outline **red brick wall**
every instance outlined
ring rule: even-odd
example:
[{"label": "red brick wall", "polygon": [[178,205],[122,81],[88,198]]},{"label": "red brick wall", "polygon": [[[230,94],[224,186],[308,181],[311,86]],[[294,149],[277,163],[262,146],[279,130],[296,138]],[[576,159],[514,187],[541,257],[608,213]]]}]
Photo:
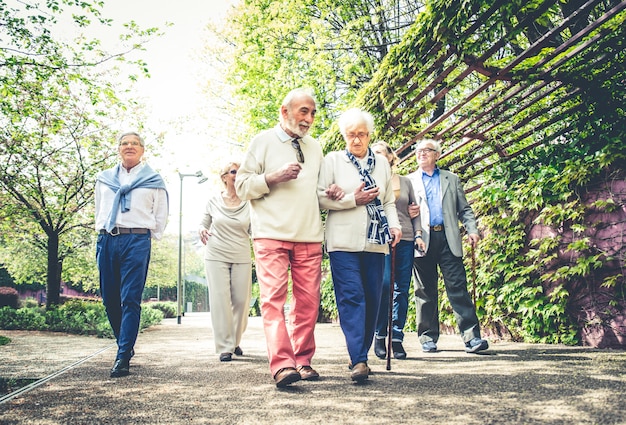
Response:
[{"label": "red brick wall", "polygon": [[[586,208],[584,224],[587,228],[583,234],[575,233],[568,224],[562,228],[556,229],[541,225],[534,225],[530,233],[531,239],[561,236],[558,258],[549,268],[553,270],[566,265],[573,265],[581,255],[593,256],[601,252],[604,263],[603,267],[593,271],[591,276],[565,282],[565,286],[570,294],[568,309],[569,313],[580,326],[582,344],[600,348],[608,347],[626,348],[626,274],[626,172],[620,171],[610,175],[606,174],[588,185],[579,195]],[[571,242],[584,237],[590,238],[591,249],[583,253],[568,251],[567,247]],[[593,204],[598,200],[605,201],[611,199],[615,205],[613,212]],[[605,278],[616,274],[620,276],[614,287],[603,285]],[[546,285],[546,290],[549,294],[552,285]]]}]

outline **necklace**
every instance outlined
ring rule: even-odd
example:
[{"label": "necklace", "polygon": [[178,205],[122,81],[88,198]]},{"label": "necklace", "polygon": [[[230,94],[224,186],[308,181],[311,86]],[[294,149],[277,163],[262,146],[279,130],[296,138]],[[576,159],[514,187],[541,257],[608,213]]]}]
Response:
[{"label": "necklace", "polygon": [[240,198],[235,194],[233,195],[228,194],[227,192],[223,192],[222,194],[222,198],[227,206],[231,207],[239,205],[241,202]]}]

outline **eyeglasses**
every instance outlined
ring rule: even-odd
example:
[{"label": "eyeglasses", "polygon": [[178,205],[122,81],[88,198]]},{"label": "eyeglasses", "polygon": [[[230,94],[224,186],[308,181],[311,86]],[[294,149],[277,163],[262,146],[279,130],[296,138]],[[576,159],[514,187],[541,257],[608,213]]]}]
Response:
[{"label": "eyeglasses", "polygon": [[424,148],[422,149],[418,149],[414,152],[416,152],[416,155],[424,154],[428,154],[432,152],[436,152],[436,150],[431,148]]},{"label": "eyeglasses", "polygon": [[350,133],[346,134],[346,138],[351,141],[357,139],[355,138],[359,138],[359,140],[362,140],[368,136],[369,136],[369,133],[367,132],[361,132],[357,133]]},{"label": "eyeglasses", "polygon": [[126,146],[130,145],[135,146],[141,146],[141,143],[138,141],[135,140],[131,141],[124,141],[120,142],[120,146]]},{"label": "eyeglasses", "polygon": [[293,139],[291,142],[292,146],[296,151],[296,155],[298,163],[305,163],[303,153],[301,149],[299,141],[301,139]]},{"label": "eyeglasses", "polygon": [[238,171],[239,170],[233,169],[228,172],[231,174],[236,175]]}]

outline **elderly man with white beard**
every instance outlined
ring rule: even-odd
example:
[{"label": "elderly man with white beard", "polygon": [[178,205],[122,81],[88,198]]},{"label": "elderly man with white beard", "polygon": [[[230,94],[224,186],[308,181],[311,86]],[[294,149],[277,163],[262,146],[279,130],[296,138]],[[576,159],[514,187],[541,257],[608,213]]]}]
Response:
[{"label": "elderly man with white beard", "polygon": [[[300,380],[316,380],[320,375],[310,365],[316,349],[314,331],[319,309],[323,230],[317,194],[317,181],[323,153],[318,142],[308,134],[316,115],[316,103],[312,95],[304,89],[296,89],[287,94],[279,110],[279,124],[254,136],[238,172],[235,184],[237,195],[243,200],[250,200],[251,212],[251,226],[256,265],[256,272],[260,288],[261,310],[268,351],[269,367],[277,387],[284,387]],[[284,306],[288,295],[289,270],[291,270],[292,300],[287,324],[285,320]],[[330,196],[340,197],[344,194],[338,187],[329,188]]]}]

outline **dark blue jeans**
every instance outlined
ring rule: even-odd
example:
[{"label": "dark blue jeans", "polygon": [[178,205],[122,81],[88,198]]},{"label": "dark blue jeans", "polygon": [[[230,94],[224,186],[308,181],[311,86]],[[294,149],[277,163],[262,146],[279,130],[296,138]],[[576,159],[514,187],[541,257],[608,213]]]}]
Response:
[{"label": "dark blue jeans", "polygon": [[341,328],[344,334],[351,363],[367,362],[369,350],[373,340],[380,301],[384,263],[384,253],[334,251],[329,253],[330,263]]},{"label": "dark blue jeans", "polygon": [[[402,342],[404,337],[403,330],[406,322],[408,307],[408,296],[412,272],[414,253],[414,245],[413,241],[400,240],[395,249],[395,276],[393,299],[392,321],[393,325],[392,334],[392,341],[397,341]],[[385,257],[385,265],[382,292],[380,306],[377,323],[376,335],[382,338],[386,337],[388,333],[388,315],[390,291],[390,286],[392,259],[390,254]]]},{"label": "dark blue jeans", "polygon": [[99,234],[96,249],[96,258],[100,276],[100,289],[107,315],[117,341],[118,349],[116,359],[129,359],[137,338],[140,324],[141,306],[141,299],[146,280],[151,251],[151,238],[149,234],[125,234],[114,236],[107,234]]}]

